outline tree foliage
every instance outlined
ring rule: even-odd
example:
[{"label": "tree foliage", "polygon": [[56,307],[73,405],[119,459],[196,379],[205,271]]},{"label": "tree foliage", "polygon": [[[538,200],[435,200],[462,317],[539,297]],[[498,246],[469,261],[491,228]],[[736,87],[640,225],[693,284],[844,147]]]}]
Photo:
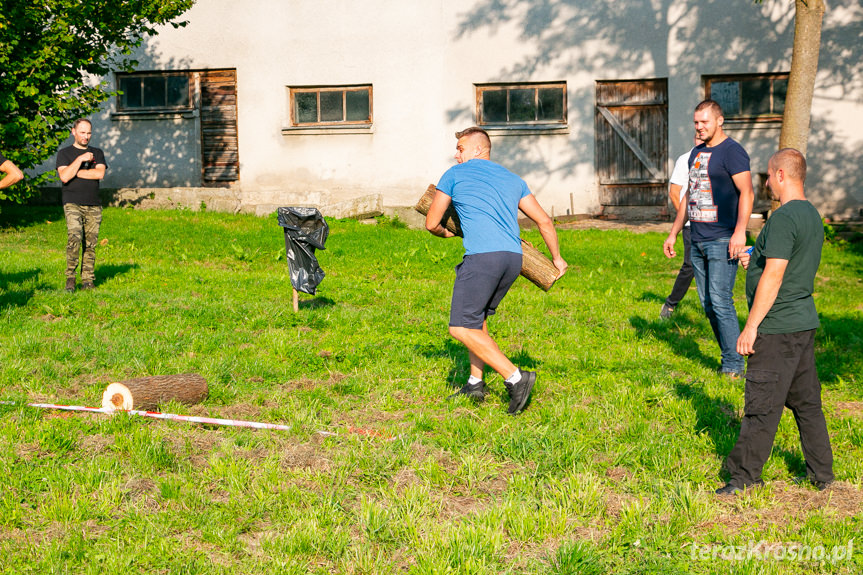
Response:
[{"label": "tree foliage", "polygon": [[[131,71],[138,64],[130,56],[146,37],[156,35],[158,25],[184,26],[187,22],[176,22],[177,18],[193,5],[195,0],[0,0],[0,150],[23,170],[34,168],[55,154],[59,146],[67,137],[70,126],[76,118],[89,116],[98,110],[101,103],[116,94],[100,78],[113,71]],[[20,201],[30,195],[39,184],[54,176],[53,171],[6,190],[7,196],[0,193],[0,199],[9,198]]]}]

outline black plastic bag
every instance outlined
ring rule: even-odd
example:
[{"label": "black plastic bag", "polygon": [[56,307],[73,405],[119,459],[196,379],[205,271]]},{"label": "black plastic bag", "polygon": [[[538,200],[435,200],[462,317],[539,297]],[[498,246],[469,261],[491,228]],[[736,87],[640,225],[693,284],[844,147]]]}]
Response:
[{"label": "black plastic bag", "polygon": [[324,249],[329,230],[328,226],[318,209],[307,207],[279,207],[277,211],[279,225],[284,228],[286,247],[286,253],[292,287],[298,291],[314,295],[317,287],[326,275],[321,268],[315,255],[315,249]]}]

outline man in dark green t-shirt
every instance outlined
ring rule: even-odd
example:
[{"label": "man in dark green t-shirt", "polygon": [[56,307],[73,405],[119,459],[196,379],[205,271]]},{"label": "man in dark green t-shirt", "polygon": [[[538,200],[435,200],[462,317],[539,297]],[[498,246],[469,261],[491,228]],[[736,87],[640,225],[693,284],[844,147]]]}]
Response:
[{"label": "man in dark green t-shirt", "polygon": [[768,163],[768,184],[772,195],[782,203],[764,226],[750,255],[740,255],[740,262],[747,271],[746,292],[750,310],[746,324],[737,341],[737,353],[749,356],[746,375],[744,412],[739,439],[725,462],[731,478],[727,484],[715,492],[719,495],[733,495],[748,487],[762,484],[761,471],[769,456],[784,407],[788,407],[793,413],[797,424],[806,465],[806,478],[821,491],[833,482],[832,452],[821,402],[821,389],[814,360],[814,334],[819,322],[812,295],[824,238],[823,226],[819,213],[805,197],[804,190],[806,163],[802,153],[788,147],[773,155]]}]

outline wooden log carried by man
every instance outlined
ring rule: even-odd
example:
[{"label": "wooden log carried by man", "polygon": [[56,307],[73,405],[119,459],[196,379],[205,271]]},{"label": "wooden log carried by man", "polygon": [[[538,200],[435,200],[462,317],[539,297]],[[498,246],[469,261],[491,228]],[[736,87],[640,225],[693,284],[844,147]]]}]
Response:
[{"label": "wooden log carried by man", "polygon": [[[549,290],[560,276],[559,271],[545,255],[528,242],[522,239],[521,243],[522,249],[522,264],[521,275],[545,291]],[[458,237],[463,235],[458,217],[453,206],[449,205],[440,224]],[[415,209],[423,215],[427,215],[435,195],[436,189],[435,185],[431,184],[416,204]]]}]

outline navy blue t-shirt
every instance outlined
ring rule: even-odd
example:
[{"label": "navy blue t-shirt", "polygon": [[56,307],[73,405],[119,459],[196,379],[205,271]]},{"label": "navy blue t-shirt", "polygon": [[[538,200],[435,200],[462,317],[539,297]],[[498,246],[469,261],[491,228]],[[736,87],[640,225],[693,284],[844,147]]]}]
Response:
[{"label": "navy blue t-shirt", "polygon": [[688,210],[692,241],[696,242],[730,238],[734,232],[738,217],[739,191],[734,184],[732,177],[740,173],[750,171],[750,160],[747,153],[740,144],[730,138],[713,147],[708,147],[704,144],[695,147],[690,154],[689,165]]}]

